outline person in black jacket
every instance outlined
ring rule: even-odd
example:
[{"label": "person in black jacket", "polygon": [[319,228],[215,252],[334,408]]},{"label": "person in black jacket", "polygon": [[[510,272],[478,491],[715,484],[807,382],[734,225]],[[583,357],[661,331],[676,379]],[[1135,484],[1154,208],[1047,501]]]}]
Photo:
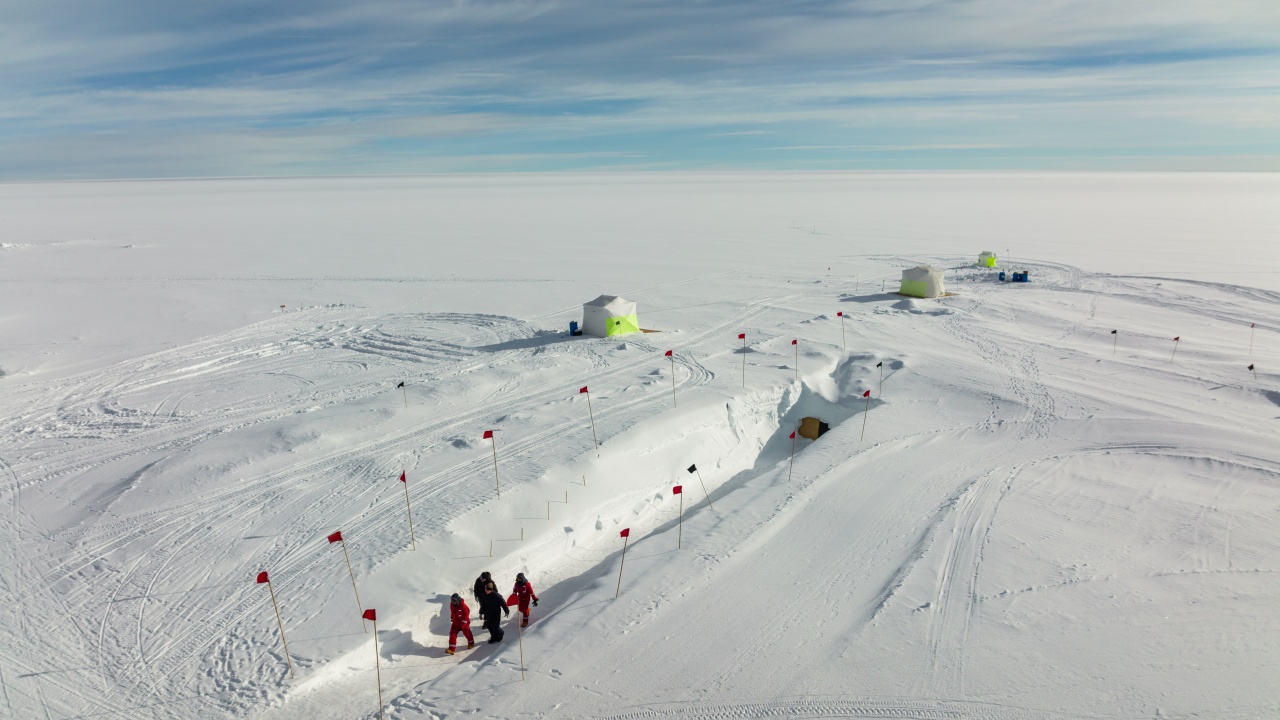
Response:
[{"label": "person in black jacket", "polygon": [[489,631],[491,636],[488,642],[493,643],[500,642],[505,634],[500,625],[501,618],[499,612],[509,617],[510,613],[504,598],[497,592],[496,583],[488,582],[484,587],[483,594],[481,598],[479,611],[483,620],[483,627]]},{"label": "person in black jacket", "polygon": [[476,579],[473,588],[473,593],[478,604],[481,601],[484,595],[484,589],[486,584],[492,581],[491,572],[485,571]]}]

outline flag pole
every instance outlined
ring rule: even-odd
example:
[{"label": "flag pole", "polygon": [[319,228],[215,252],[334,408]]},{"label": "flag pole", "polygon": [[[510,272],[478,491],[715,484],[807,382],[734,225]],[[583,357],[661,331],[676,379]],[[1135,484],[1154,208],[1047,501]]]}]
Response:
[{"label": "flag pole", "polygon": [[1255,377],[1255,381],[1257,380],[1257,376],[1256,372],[1255,365],[1251,363],[1248,367],[1247,369],[1251,371],[1254,375]]},{"label": "flag pole", "polygon": [[672,386],[673,398],[673,407],[677,407],[676,388],[676,382],[674,364],[674,358],[670,350],[667,355],[671,361]]},{"label": "flag pole", "polygon": [[708,493],[705,486],[700,474],[700,470],[696,469],[695,465],[695,472],[699,478],[700,484],[704,490],[704,495],[708,502],[709,508],[714,509]]},{"label": "flag pole", "polygon": [[[376,614],[373,623],[374,623],[375,657],[376,675],[378,690],[379,714],[380,720],[383,716],[380,676],[380,655],[378,647],[378,643],[376,625]],[[363,623],[363,615],[362,620]]]},{"label": "flag pole", "polygon": [[[286,658],[290,671],[291,678],[297,679],[296,677],[287,646],[287,641],[284,631],[280,613],[269,576],[266,580],[277,618]],[[265,573],[260,573],[260,575],[265,575]]]},{"label": "flag pole", "polygon": [[407,388],[405,383],[401,383],[401,387],[403,392],[404,401],[404,405],[407,409]]},{"label": "flag pole", "polygon": [[796,350],[795,354],[796,372],[796,379],[799,380],[799,362],[798,355],[799,357],[798,341],[794,339],[792,343]]},{"label": "flag pole", "polygon": [[790,482],[792,477],[792,472],[794,465],[794,456],[796,432],[794,431],[790,434],[791,444],[791,453],[789,470],[788,475],[788,482]]},{"label": "flag pole", "polygon": [[1251,323],[1251,328],[1249,350],[1249,356],[1253,355],[1252,354],[1252,349],[1254,342],[1254,335],[1256,327],[1256,323]]},{"label": "flag pole", "polygon": [[745,389],[745,367],[746,361],[747,343],[745,333],[741,333],[739,338],[743,340],[743,352],[742,375],[742,385]]},{"label": "flag pole", "polygon": [[1113,357],[1116,353],[1116,349],[1118,342],[1118,330],[1114,330],[1110,332],[1113,334]]},{"label": "flag pole", "polygon": [[682,549],[682,526],[683,504],[683,492],[680,492],[678,528],[678,549]]},{"label": "flag pole", "polygon": [[847,346],[845,332],[844,318],[844,314],[841,310],[837,314],[839,318],[840,316],[842,335],[842,349],[847,350]]},{"label": "flag pole", "polygon": [[1171,354],[1170,362],[1172,362],[1176,353],[1180,339],[1180,335],[1174,338],[1175,345]]},{"label": "flag pole", "polygon": [[518,640],[521,670],[521,680],[524,681],[525,677],[525,670],[523,656],[522,631],[523,623],[517,623],[518,631]]},{"label": "flag pole", "polygon": [[867,415],[869,414],[869,406],[870,394],[869,390],[864,393],[864,397],[866,398],[866,405],[864,411],[864,422],[862,426],[862,432],[860,438],[860,443],[865,437],[865,432]]},{"label": "flag pole", "polygon": [[499,499],[500,497],[500,485],[498,477],[498,467],[496,455],[496,439],[492,432],[489,433],[493,449],[493,456],[495,476],[495,488]]},{"label": "flag pole", "polygon": [[877,397],[883,397],[883,361],[879,361],[877,365],[880,369],[880,376]]},{"label": "flag pole", "polygon": [[[345,538],[341,538],[340,541],[344,552],[344,556],[348,565],[350,577],[357,602],[358,608],[363,611],[362,605],[358,595],[358,591],[354,577],[354,573],[350,561],[348,551],[345,544]],[[362,616],[362,625],[367,633],[367,626]],[[375,627],[375,634],[376,632],[376,625]]]},{"label": "flag pole", "polygon": [[598,438],[596,432],[592,407],[590,399],[590,393],[584,389],[584,391],[587,397],[589,408],[589,414],[593,435],[593,441],[597,450],[599,447]]},{"label": "flag pole", "polygon": [[615,595],[615,599],[617,599],[620,593],[620,585],[623,567],[625,563],[625,553],[628,541],[629,541],[629,528],[624,530],[622,535],[624,539],[624,547],[622,553],[616,590]]},{"label": "flag pole", "polygon": [[416,551],[416,540],[414,534],[410,501],[408,488],[407,487],[407,478],[406,474],[403,470],[402,473],[401,480],[405,487],[406,503],[409,527],[411,534],[411,542],[412,546]]}]

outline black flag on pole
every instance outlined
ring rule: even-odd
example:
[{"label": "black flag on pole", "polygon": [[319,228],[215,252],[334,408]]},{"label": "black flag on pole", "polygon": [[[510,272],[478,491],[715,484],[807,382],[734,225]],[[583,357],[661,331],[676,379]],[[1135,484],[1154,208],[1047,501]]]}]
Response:
[{"label": "black flag on pole", "polygon": [[687,472],[691,474],[697,471],[696,464],[691,464],[687,470]]},{"label": "black flag on pole", "polygon": [[1117,330],[1113,330],[1109,332],[1111,333],[1109,334],[1117,334]]},{"label": "black flag on pole", "polygon": [[878,362],[876,366],[877,367],[881,367],[883,366],[883,362]]},{"label": "black flag on pole", "polygon": [[396,386],[397,389],[406,387],[405,386],[405,382],[403,381],[402,381]]}]

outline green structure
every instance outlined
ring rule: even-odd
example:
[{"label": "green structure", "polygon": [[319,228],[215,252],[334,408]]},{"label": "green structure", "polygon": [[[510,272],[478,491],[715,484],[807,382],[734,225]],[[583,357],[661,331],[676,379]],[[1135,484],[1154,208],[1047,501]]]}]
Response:
[{"label": "green structure", "polygon": [[929,266],[924,265],[903,270],[899,294],[916,297],[929,298],[942,296],[946,294],[941,270]]},{"label": "green structure", "polygon": [[582,329],[584,334],[600,337],[605,337],[640,332],[636,307],[636,303],[617,296],[602,295],[594,300],[584,304]]},{"label": "green structure", "polygon": [[981,267],[997,267],[997,258],[995,253],[988,251],[984,251],[979,256],[977,264]]}]

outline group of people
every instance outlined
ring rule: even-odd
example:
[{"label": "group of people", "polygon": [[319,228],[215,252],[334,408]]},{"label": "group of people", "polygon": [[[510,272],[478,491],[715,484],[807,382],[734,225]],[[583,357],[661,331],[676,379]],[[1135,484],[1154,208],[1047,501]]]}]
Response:
[{"label": "group of people", "polygon": [[[530,607],[538,605],[538,598],[532,586],[523,573],[517,573],[511,597],[504,599],[499,593],[490,573],[486,570],[476,579],[473,591],[485,629],[490,633],[489,643],[499,643],[505,634],[500,625],[501,617],[510,615],[508,605],[515,603],[522,614],[521,627],[528,627],[530,620]],[[459,594],[454,593],[451,598],[451,627],[447,654],[452,655],[456,652],[457,637],[460,632],[467,638],[469,650],[475,646],[473,634],[470,628],[471,610]]]}]

